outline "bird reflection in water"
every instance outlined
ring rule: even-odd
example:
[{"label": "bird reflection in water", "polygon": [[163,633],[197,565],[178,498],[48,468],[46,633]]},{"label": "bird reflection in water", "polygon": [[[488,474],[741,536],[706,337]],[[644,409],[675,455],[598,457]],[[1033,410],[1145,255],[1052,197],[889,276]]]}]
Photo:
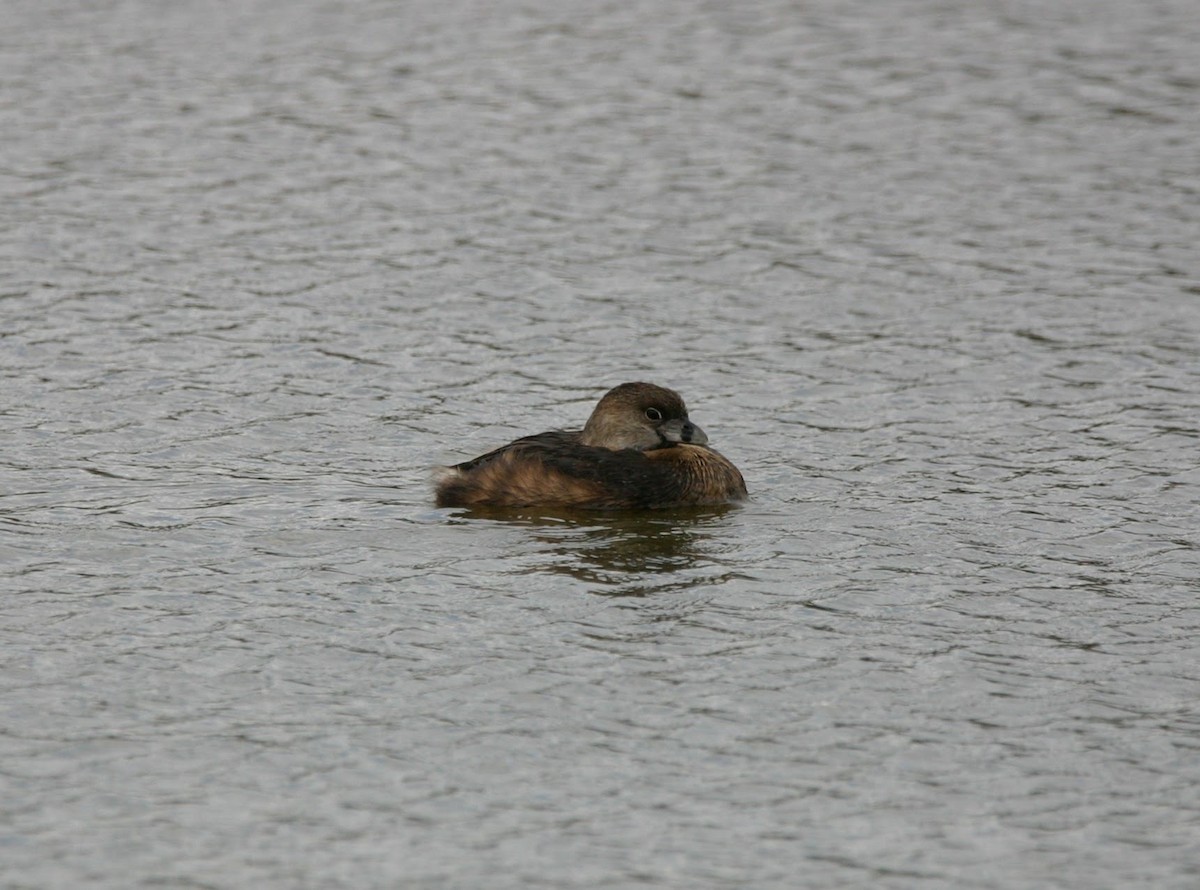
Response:
[{"label": "bird reflection in water", "polygon": [[706,577],[700,569],[715,564],[704,555],[711,550],[714,534],[727,525],[736,508],[729,505],[681,508],[661,513],[623,511],[600,514],[540,509],[473,509],[472,518],[521,523],[533,528],[533,538],[545,547],[541,552],[548,557],[526,571],[560,573],[590,586],[595,593],[611,596],[643,596],[692,588],[699,584],[720,584],[724,577]]}]

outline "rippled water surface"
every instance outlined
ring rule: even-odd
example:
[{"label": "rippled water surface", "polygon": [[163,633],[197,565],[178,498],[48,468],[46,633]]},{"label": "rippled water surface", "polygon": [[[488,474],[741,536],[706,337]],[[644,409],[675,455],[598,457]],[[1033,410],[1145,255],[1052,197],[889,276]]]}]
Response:
[{"label": "rippled water surface", "polygon": [[[0,879],[3,887],[582,887],[1193,888],[1200,885],[1200,126],[1199,19],[1191,2],[959,2],[287,3],[13,2],[0,41]],[[741,466],[754,497],[735,509],[643,515],[472,514],[432,507],[430,470],[540,429],[579,425],[604,389],[633,378],[677,387],[716,446]]]}]

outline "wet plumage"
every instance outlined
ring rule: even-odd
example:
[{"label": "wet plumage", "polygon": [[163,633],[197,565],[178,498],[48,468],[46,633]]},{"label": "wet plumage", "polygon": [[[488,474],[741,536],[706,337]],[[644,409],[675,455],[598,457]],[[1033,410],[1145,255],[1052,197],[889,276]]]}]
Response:
[{"label": "wet plumage", "polygon": [[677,392],[652,384],[639,382],[622,384],[609,391],[596,406],[583,430],[547,432],[525,437],[476,458],[446,469],[437,485],[436,498],[438,506],[533,506],[596,509],[643,509],[726,503],[746,496],[745,482],[735,465],[707,445],[706,433],[688,419],[687,409]]}]

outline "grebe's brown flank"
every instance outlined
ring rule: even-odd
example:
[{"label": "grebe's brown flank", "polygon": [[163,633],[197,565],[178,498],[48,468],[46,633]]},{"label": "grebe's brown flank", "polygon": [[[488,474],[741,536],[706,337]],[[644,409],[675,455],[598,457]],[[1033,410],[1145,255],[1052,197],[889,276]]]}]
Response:
[{"label": "grebe's brown flank", "polygon": [[726,458],[707,445],[706,433],[690,421],[682,398],[670,389],[644,382],[630,382],[614,387],[600,400],[582,430],[547,432],[522,438],[476,458],[443,470],[435,491],[438,506],[555,507],[594,509],[642,509],[721,504],[745,498],[747,491],[741,472]]}]

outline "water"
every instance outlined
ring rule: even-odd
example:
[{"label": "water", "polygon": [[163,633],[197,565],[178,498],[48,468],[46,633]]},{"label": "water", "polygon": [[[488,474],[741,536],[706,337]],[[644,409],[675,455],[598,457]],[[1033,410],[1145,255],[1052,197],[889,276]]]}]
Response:
[{"label": "water", "polygon": [[[0,883],[5,887],[1195,887],[1200,879],[1200,715],[1196,705],[1200,575],[1200,272],[1198,18],[1180,2],[618,4],[16,3],[0,40],[0,377]],[[735,509],[643,516],[476,516],[432,507],[429,471],[532,431],[579,424],[605,388],[631,378],[677,387],[716,446],[742,467],[754,499]]]}]

